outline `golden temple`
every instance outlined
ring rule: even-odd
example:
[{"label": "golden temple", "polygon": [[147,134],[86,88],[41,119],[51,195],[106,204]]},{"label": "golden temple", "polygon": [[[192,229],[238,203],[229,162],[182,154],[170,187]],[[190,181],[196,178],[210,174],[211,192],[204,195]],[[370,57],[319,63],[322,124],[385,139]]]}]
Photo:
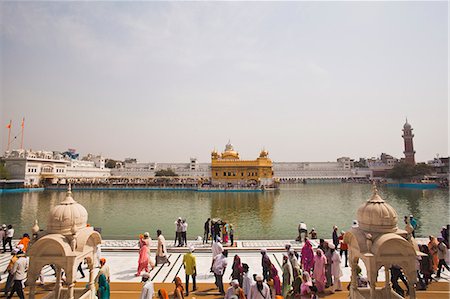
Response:
[{"label": "golden temple", "polygon": [[257,159],[253,160],[240,160],[238,152],[234,150],[233,146],[229,141],[224,150],[220,155],[215,149],[211,154],[212,185],[222,184],[236,186],[236,185],[247,186],[267,186],[273,184],[273,165],[272,161],[268,156],[269,153],[263,149]]}]

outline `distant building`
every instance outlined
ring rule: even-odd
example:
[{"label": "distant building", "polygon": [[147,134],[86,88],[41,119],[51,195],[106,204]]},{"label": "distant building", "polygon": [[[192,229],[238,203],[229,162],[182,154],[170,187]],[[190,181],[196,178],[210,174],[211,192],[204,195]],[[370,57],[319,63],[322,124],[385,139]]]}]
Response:
[{"label": "distant building", "polygon": [[226,146],[224,151],[220,155],[214,150],[211,154],[211,161],[212,185],[221,184],[240,185],[249,186],[247,185],[265,186],[274,184],[273,175],[273,164],[270,158],[268,158],[268,153],[266,150],[262,150],[258,158],[254,160],[240,160],[238,152],[234,150],[233,145],[229,142]]},{"label": "distant building", "polygon": [[111,169],[111,175],[115,177],[134,178],[153,178],[158,170],[164,170],[169,169],[175,172],[179,177],[202,178],[211,178],[211,167],[210,163],[199,163],[196,158],[191,158],[188,163],[158,163],[154,162],[142,163],[136,161],[136,159],[127,159],[124,164],[120,164],[119,167]]},{"label": "distant building", "polygon": [[414,134],[412,134],[412,130],[413,130],[407,119],[403,127],[403,134],[402,136],[404,140],[404,152],[405,157],[404,159],[405,163],[412,165],[415,165],[415,153],[413,143]]},{"label": "distant building", "polygon": [[6,151],[4,159],[5,163],[5,167],[9,174],[11,180],[23,180],[26,187],[32,187],[41,186],[44,182],[56,184],[57,183],[65,183],[67,180],[72,181],[83,179],[102,179],[110,177],[110,170],[104,167],[105,161],[103,157],[99,156],[88,155],[81,160],[71,158],[57,151],[40,151],[24,150],[18,150]]},{"label": "distant building", "polygon": [[388,154],[384,153],[382,153],[379,158],[371,158],[366,160],[369,168],[372,172],[374,177],[386,177],[387,174],[399,161],[400,160]]},{"label": "distant building", "polygon": [[428,161],[427,164],[433,168],[434,172],[437,176],[442,177],[448,178],[449,172],[449,157],[437,157],[432,160]]}]

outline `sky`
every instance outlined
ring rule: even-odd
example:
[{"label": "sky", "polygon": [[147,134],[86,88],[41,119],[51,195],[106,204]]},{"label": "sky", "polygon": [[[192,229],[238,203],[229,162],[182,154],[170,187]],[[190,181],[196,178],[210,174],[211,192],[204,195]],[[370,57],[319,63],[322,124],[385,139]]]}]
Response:
[{"label": "sky", "polygon": [[[448,2],[438,2],[15,2],[1,1],[0,6],[0,95],[1,151],[6,150],[9,119],[13,120],[12,137],[19,135],[21,120],[25,116],[24,147],[35,150],[65,150],[72,147],[82,154],[92,153],[115,159],[136,158],[142,162],[185,162],[196,156],[200,162],[209,162],[211,149],[222,151],[229,139],[243,159],[255,159],[262,148],[267,149],[273,161],[335,161],[337,157],[377,157],[383,152],[403,158],[402,128],[406,117],[414,129],[416,161],[428,161],[437,155],[448,157]],[[12,144],[12,148],[20,148],[19,136]]]}]

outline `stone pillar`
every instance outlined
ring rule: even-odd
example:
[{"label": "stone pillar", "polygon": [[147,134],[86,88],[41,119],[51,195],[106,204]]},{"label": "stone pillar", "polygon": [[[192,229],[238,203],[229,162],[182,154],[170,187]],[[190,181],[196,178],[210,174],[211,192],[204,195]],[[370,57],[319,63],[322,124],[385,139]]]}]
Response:
[{"label": "stone pillar", "polygon": [[414,269],[407,273],[409,274],[407,275],[409,290],[409,297],[410,299],[414,299],[416,298],[414,282],[418,281],[417,280],[417,273]]},{"label": "stone pillar", "polygon": [[60,267],[55,265],[55,273],[56,279],[54,292],[55,296],[54,297],[55,299],[59,299],[60,298],[61,288],[61,280],[62,272]]},{"label": "stone pillar", "polygon": [[74,282],[70,282],[68,285],[68,299],[74,299],[74,286],[75,286]]},{"label": "stone pillar", "polygon": [[386,296],[389,296],[390,298],[390,295],[387,295],[391,293],[390,276],[390,266],[386,265],[384,266],[385,274],[385,282]]},{"label": "stone pillar", "polygon": [[34,280],[32,275],[30,280],[29,278],[27,281],[27,282],[29,286],[29,299],[35,299],[36,286],[35,279]]},{"label": "stone pillar", "polygon": [[91,299],[95,299],[96,297],[95,279],[94,274],[94,262],[92,259],[88,259],[89,275],[89,288],[91,293],[90,295]]},{"label": "stone pillar", "polygon": [[351,274],[350,289],[356,290],[358,287],[357,280],[357,276],[358,276],[356,267],[358,266],[358,259],[356,259],[356,261],[352,258],[350,256],[351,270]]}]

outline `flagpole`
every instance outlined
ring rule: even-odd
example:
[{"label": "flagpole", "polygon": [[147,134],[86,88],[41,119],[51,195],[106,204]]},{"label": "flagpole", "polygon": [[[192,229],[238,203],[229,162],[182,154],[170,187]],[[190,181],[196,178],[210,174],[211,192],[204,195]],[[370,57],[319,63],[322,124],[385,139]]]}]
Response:
[{"label": "flagpole", "polygon": [[23,149],[23,145],[24,131],[24,116],[22,121],[21,128],[21,149]]},{"label": "flagpole", "polygon": [[7,125],[8,131],[8,140],[7,147],[7,151],[9,151],[10,141],[10,137],[11,129],[12,121],[11,119],[9,125]]}]

